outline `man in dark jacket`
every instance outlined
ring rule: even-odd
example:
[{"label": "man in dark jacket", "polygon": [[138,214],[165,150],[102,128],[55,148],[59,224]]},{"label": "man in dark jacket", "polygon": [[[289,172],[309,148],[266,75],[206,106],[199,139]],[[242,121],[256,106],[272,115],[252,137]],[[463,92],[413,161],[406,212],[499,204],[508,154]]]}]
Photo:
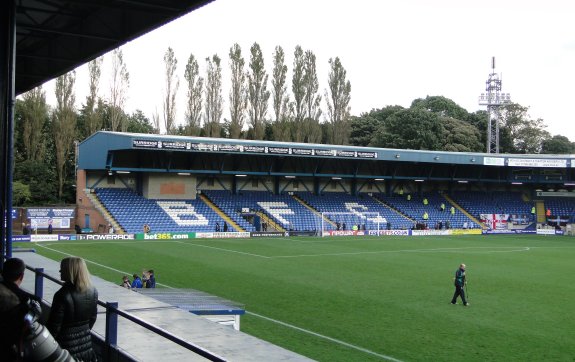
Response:
[{"label": "man in dark jacket", "polygon": [[466,283],[466,274],[465,272],[466,268],[466,264],[461,264],[455,273],[454,284],[455,288],[455,292],[451,301],[451,304],[456,304],[457,298],[460,295],[464,306],[468,306],[469,304],[466,299],[464,288]]},{"label": "man in dark jacket", "polygon": [[[13,258],[6,261],[2,272],[2,280],[0,283],[0,355],[2,359],[7,361],[18,360],[18,346],[23,336],[24,316],[32,310],[30,302],[31,296],[19,287],[23,280],[25,269],[25,264],[23,260],[17,258]],[[32,311],[39,316],[42,313],[38,303]]]},{"label": "man in dark jacket", "polygon": [[156,284],[156,282],[153,270],[149,270],[148,273],[148,278],[146,281],[146,288],[155,288]]}]

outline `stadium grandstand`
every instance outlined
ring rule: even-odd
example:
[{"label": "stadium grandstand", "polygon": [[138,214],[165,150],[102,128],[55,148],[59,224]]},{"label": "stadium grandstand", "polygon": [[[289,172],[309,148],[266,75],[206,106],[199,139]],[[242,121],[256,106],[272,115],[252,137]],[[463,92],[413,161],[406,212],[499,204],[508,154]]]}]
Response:
[{"label": "stadium grandstand", "polygon": [[[99,225],[112,225],[118,233],[138,233],[146,223],[155,232],[224,232],[244,232],[275,232],[312,235],[323,235],[335,231],[360,232],[372,230],[449,229],[535,229],[538,223],[561,227],[573,221],[574,212],[572,159],[568,156],[510,155],[405,150],[310,144],[121,133],[101,131],[84,140],[78,147],[78,220],[82,227],[97,230]],[[550,171],[556,176],[549,180]]]}]

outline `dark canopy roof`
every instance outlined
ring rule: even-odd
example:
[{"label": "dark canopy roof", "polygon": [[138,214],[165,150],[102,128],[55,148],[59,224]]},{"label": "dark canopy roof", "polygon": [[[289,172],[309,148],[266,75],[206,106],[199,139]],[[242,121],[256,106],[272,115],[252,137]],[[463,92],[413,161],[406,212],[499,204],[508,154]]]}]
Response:
[{"label": "dark canopy roof", "polygon": [[16,94],[20,94],[69,71],[115,48],[212,1],[213,0],[17,0],[16,5],[16,24],[17,28],[16,49]]}]

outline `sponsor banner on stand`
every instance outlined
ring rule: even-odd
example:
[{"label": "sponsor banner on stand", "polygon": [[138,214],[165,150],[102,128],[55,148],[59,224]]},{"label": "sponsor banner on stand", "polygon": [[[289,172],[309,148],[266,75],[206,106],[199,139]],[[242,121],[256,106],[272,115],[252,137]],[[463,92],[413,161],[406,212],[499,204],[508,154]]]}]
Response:
[{"label": "sponsor banner on stand", "polygon": [[513,230],[482,230],[482,234],[486,235],[503,234],[536,234],[536,230],[530,230],[517,229]]},{"label": "sponsor banner on stand", "polygon": [[66,234],[62,235],[59,235],[59,240],[77,240],[77,235],[75,234]]},{"label": "sponsor banner on stand", "polygon": [[212,238],[249,238],[250,236],[250,232],[214,232]]},{"label": "sponsor banner on stand", "polygon": [[451,229],[451,235],[480,235],[482,234],[482,230],[480,229]]},{"label": "sponsor banner on stand", "polygon": [[369,230],[368,235],[390,236],[397,235],[402,236],[406,236],[410,235],[410,230]]},{"label": "sponsor banner on stand", "polygon": [[324,237],[325,235],[334,236],[352,236],[365,235],[365,231],[361,230],[362,231],[356,230],[330,230],[332,231],[328,231],[324,232]]},{"label": "sponsor banner on stand", "polygon": [[291,149],[287,147],[268,147],[268,153],[273,154],[289,154],[291,153]]},{"label": "sponsor banner on stand", "polygon": [[444,236],[449,235],[451,234],[451,230],[412,230],[410,235],[417,236]]},{"label": "sponsor banner on stand", "polygon": [[554,229],[537,229],[536,232],[537,235],[556,235],[556,230]]},{"label": "sponsor banner on stand", "polygon": [[195,234],[195,238],[249,238],[250,236],[250,232],[196,232]]},{"label": "sponsor banner on stand", "polygon": [[135,240],[165,240],[180,239],[178,240],[187,239],[192,239],[196,237],[195,233],[173,233],[168,232],[164,233],[151,233],[147,234],[141,233],[135,234]]},{"label": "sponsor banner on stand", "polygon": [[290,233],[286,232],[267,232],[263,231],[265,232],[250,232],[250,237],[268,237],[272,238],[277,237],[288,237]]},{"label": "sponsor banner on stand", "polygon": [[508,158],[508,165],[515,167],[528,167],[551,168],[563,168],[567,167],[567,159],[534,159],[512,158]]},{"label": "sponsor banner on stand", "polygon": [[288,231],[290,232],[286,232],[290,237],[293,236],[316,236],[318,235],[316,231]]},{"label": "sponsor banner on stand", "polygon": [[30,236],[32,242],[36,242],[53,241],[58,241],[58,235],[56,234],[34,234]]},{"label": "sponsor banner on stand", "polygon": [[133,234],[80,234],[76,235],[76,240],[133,240],[135,239],[135,235]]},{"label": "sponsor banner on stand", "polygon": [[209,232],[196,232],[195,235],[196,238],[213,238],[213,234],[215,233]]},{"label": "sponsor banner on stand", "polygon": [[30,242],[31,240],[31,236],[29,235],[12,235],[12,242]]},{"label": "sponsor banner on stand", "polygon": [[27,208],[27,217],[31,219],[41,218],[73,218],[75,215],[75,208]]}]

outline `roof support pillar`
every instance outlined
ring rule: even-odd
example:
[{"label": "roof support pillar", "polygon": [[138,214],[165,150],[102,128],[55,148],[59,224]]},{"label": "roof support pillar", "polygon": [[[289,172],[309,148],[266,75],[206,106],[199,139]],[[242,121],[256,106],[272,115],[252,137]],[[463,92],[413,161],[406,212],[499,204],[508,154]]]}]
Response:
[{"label": "roof support pillar", "polygon": [[[16,11],[15,0],[0,1],[0,165],[0,219],[2,223],[6,219],[6,228],[0,227],[1,254],[9,259],[12,255],[12,181],[13,159],[13,133],[15,98],[15,73],[16,35]],[[2,269],[4,261],[0,256],[0,269]]]}]

